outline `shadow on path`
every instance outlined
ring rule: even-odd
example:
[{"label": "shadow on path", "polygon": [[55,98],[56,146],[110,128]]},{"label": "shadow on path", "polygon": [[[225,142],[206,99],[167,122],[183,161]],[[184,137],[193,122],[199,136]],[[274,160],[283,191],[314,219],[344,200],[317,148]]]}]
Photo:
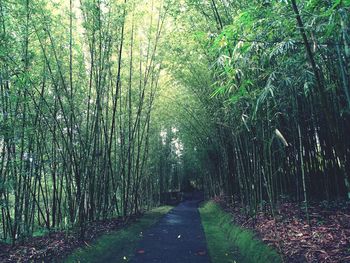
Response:
[{"label": "shadow on path", "polygon": [[193,201],[186,201],[180,204],[163,217],[158,223],[144,233],[142,240],[138,243],[138,248],[135,252],[135,256],[131,259],[130,263],[205,263],[210,263],[205,236],[201,223],[200,215],[197,209],[199,201]]}]

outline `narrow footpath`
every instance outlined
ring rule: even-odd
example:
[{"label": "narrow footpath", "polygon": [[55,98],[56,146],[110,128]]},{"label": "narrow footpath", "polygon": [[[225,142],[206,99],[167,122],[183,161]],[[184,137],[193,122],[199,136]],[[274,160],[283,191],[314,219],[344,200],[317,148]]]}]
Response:
[{"label": "narrow footpath", "polygon": [[197,208],[199,201],[185,201],[173,209],[167,214],[156,224],[144,233],[141,241],[139,242],[137,250],[135,252],[135,257],[129,262],[134,263],[206,263],[210,263],[210,259],[208,254],[205,236],[201,223],[200,215]]}]

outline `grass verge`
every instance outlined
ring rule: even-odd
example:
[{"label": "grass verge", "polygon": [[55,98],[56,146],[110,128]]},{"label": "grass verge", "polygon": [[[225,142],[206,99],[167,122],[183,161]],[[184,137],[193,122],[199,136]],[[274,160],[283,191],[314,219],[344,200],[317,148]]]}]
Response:
[{"label": "grass verge", "polygon": [[256,263],[260,262],[273,263],[278,263],[282,262],[281,258],[277,252],[259,240],[255,238],[253,232],[239,227],[232,224],[232,216],[223,211],[218,205],[213,202],[206,202],[199,210],[201,215],[202,223],[205,233],[207,241],[209,253],[213,263]]},{"label": "grass verge", "polygon": [[130,258],[134,255],[137,244],[142,237],[142,231],[144,231],[159,220],[163,215],[170,211],[172,207],[168,206],[163,206],[154,209],[148,212],[135,222],[124,228],[102,236],[93,243],[91,245],[78,249],[69,256],[65,261],[66,263],[77,262],[116,262],[114,263],[123,262],[128,262]]}]

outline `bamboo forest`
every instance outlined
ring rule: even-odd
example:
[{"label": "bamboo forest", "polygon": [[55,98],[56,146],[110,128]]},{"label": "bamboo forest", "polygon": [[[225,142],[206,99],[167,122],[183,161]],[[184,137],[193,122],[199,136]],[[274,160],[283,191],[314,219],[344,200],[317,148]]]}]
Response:
[{"label": "bamboo forest", "polygon": [[350,0],[0,0],[0,262],[134,262],[189,263],[350,262]]}]

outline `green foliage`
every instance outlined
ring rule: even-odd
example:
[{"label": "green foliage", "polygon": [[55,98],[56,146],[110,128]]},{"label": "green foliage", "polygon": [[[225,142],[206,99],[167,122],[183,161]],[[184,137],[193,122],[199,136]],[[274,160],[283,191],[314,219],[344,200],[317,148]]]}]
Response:
[{"label": "green foliage", "polygon": [[37,234],[44,228],[62,230],[71,227],[82,227],[86,222],[104,219],[121,215],[126,216],[159,204],[158,166],[159,152],[149,144],[158,141],[162,127],[151,118],[156,95],[160,87],[160,72],[162,61],[160,45],[161,26],[165,20],[165,3],[158,1],[128,1],[120,0],[94,1],[90,0],[76,1],[63,0],[59,1],[34,0],[32,1],[0,2],[0,199],[1,205],[0,226],[0,238],[15,241]]},{"label": "green foliage", "polygon": [[[305,199],[306,193],[315,199],[329,199],[347,196],[350,191],[348,180],[350,144],[345,139],[350,131],[349,63],[350,59],[349,0],[315,1],[229,1],[169,0],[163,1],[109,0],[103,1],[33,0],[27,1],[2,1],[0,5],[0,166],[1,238],[15,240],[29,235],[42,226],[60,229],[118,215],[126,215],[158,204],[159,192],[179,188],[180,182],[192,181],[210,196],[221,194],[240,199],[247,208],[246,213],[255,213],[267,200],[272,208],[285,196],[298,201]],[[273,140],[278,130],[288,144]],[[306,181],[301,175],[304,166]]]},{"label": "green foliage", "polygon": [[[349,1],[297,1],[297,10],[293,9],[292,1],[247,1],[233,2],[215,1],[204,2],[187,0],[188,11],[195,19],[195,23],[186,15],[178,15],[177,22],[188,30],[174,31],[176,41],[172,45],[176,46],[177,56],[169,60],[173,67],[168,69],[177,82],[187,88],[186,95],[195,96],[197,102],[203,110],[202,121],[210,128],[203,131],[196,127],[187,127],[183,131],[190,130],[185,137],[190,138],[194,136],[199,143],[190,142],[190,146],[197,146],[198,151],[194,152],[200,167],[205,167],[203,177],[209,195],[222,194],[240,199],[248,208],[247,213],[256,211],[267,200],[272,207],[285,195],[294,200],[305,199],[304,191],[316,199],[329,199],[339,195],[343,197],[347,197],[347,171],[350,145],[342,139],[348,132],[350,96],[348,91],[349,41]],[[307,163],[306,188],[302,186],[300,159]],[[283,144],[274,139],[276,129],[280,132],[288,143]],[[328,173],[329,168],[342,179],[337,181]],[[341,169],[331,163],[333,158],[339,158]],[[298,133],[299,125],[301,129],[301,143]],[[188,122],[194,120],[193,116],[188,116]],[[337,157],[325,154],[335,152]],[[324,175],[325,180],[319,178],[320,173]],[[321,183],[323,191],[317,190]],[[299,23],[295,15],[300,14]],[[304,30],[300,30],[300,20]]]}]

